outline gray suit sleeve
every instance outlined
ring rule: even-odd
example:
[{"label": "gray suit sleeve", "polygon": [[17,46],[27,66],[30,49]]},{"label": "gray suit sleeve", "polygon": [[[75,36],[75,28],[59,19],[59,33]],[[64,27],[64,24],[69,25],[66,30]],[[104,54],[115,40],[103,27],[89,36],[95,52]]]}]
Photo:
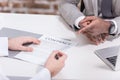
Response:
[{"label": "gray suit sleeve", "polygon": [[62,0],[60,4],[59,5],[59,10],[60,14],[69,25],[73,28],[73,25],[76,19],[81,16],[84,16],[82,12],[81,13],[79,8],[78,10],[77,4],[78,5],[80,0]]}]

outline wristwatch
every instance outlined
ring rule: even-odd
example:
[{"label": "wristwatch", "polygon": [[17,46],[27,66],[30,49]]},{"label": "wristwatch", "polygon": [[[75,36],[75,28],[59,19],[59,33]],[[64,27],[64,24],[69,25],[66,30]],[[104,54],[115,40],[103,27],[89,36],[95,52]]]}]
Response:
[{"label": "wristwatch", "polygon": [[80,26],[78,25],[79,26],[73,25],[74,27],[75,32],[76,31],[80,30]]},{"label": "wristwatch", "polygon": [[108,33],[110,33],[108,34],[113,36],[116,35],[117,32],[114,22],[110,21],[110,25]]}]

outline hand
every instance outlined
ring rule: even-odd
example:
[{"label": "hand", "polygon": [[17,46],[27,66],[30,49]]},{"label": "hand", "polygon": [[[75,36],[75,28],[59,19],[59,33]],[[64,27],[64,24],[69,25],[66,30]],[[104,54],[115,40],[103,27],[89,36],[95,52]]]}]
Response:
[{"label": "hand", "polygon": [[80,30],[79,29],[79,33],[81,33],[85,31],[88,32],[93,36],[99,35],[104,33],[108,33],[109,28],[110,26],[110,22],[108,21],[106,21],[100,18],[94,16],[90,16],[88,17],[87,17],[83,20],[80,22],[82,24],[89,21],[90,23],[84,27]]},{"label": "hand", "polygon": [[[67,57],[65,54],[59,51],[53,51],[53,52],[49,57],[45,65],[45,69],[46,68],[50,71],[52,78],[54,76],[64,67],[65,61]],[[57,55],[59,55],[59,58],[57,59],[54,57]]]},{"label": "hand", "polygon": [[8,48],[11,50],[16,50],[29,51],[33,51],[33,48],[25,46],[22,44],[29,43],[39,44],[41,42],[37,39],[32,37],[18,37],[16,38],[10,38],[8,41]]},{"label": "hand", "polygon": [[86,35],[88,39],[92,42],[97,45],[104,42],[106,39],[108,35],[109,34],[104,34],[106,33],[95,36],[93,36],[86,32],[86,33],[83,34]]},{"label": "hand", "polygon": [[[97,45],[104,42],[105,41],[108,35],[108,32],[104,33],[101,31],[99,32],[98,30],[99,30],[99,28],[101,28],[100,31],[102,28],[101,27],[97,26],[97,24],[95,24],[97,22],[98,19],[98,24],[100,21],[104,21],[101,19],[94,16],[90,16],[85,18],[85,19],[83,19],[81,22],[79,22],[79,24],[81,26],[81,30],[78,31],[79,34],[81,33],[87,36],[89,40],[92,41],[94,43],[97,44]],[[93,20],[95,25],[94,26],[91,25],[93,24]],[[106,31],[108,31],[108,28],[106,27],[107,28]],[[97,28],[98,30],[95,30]],[[95,22],[95,20],[97,21]],[[89,28],[88,26],[90,26]],[[100,20],[99,19],[100,19]],[[97,26],[97,27],[96,27]],[[108,26],[109,27],[109,26]],[[95,27],[95,28],[94,27]],[[98,28],[97,27],[98,27]],[[100,33],[101,32],[101,33]]]},{"label": "hand", "polygon": [[85,22],[79,22],[79,25],[81,29],[85,27],[91,23],[91,21],[87,21]]}]

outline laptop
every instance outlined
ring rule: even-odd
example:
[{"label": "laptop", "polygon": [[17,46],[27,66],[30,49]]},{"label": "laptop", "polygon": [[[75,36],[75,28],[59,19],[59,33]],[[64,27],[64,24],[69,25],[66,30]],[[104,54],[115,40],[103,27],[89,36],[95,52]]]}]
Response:
[{"label": "laptop", "polygon": [[118,46],[114,46],[110,47],[97,50],[95,52],[98,57],[111,68],[116,71],[119,70],[120,70],[120,45]]}]

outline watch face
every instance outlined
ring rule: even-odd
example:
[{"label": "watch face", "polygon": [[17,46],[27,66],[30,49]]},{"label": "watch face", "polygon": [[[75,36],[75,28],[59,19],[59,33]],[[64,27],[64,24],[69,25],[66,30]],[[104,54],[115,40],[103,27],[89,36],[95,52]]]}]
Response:
[{"label": "watch face", "polygon": [[113,33],[115,29],[115,27],[113,26],[111,26],[110,33]]}]

